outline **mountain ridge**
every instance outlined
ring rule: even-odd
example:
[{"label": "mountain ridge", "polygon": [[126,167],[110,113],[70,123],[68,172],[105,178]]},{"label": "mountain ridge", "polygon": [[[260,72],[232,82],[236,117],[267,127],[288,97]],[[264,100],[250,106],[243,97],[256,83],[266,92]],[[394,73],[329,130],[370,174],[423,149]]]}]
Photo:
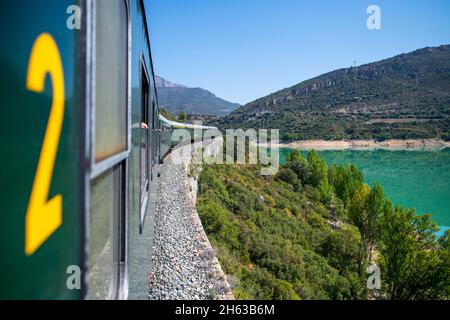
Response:
[{"label": "mountain ridge", "polygon": [[171,82],[163,78],[156,75],[155,76],[155,83],[157,88],[187,88],[187,86],[182,85]]},{"label": "mountain ridge", "polygon": [[173,83],[164,79],[163,77],[156,76],[156,83],[158,94],[159,105],[170,112],[176,114],[183,112],[190,114],[203,115],[209,115],[222,116],[227,115],[240,106],[240,104],[230,102],[218,97],[213,93],[207,90],[200,88],[192,88],[182,85]]},{"label": "mountain ridge", "polygon": [[220,127],[263,128],[281,128],[283,140],[300,140],[317,138],[332,139],[354,139],[369,138],[384,139],[397,138],[401,139],[414,138],[448,137],[450,109],[450,44],[437,47],[428,47],[405,53],[389,58],[355,67],[337,69],[260,98],[241,107],[216,123]]}]

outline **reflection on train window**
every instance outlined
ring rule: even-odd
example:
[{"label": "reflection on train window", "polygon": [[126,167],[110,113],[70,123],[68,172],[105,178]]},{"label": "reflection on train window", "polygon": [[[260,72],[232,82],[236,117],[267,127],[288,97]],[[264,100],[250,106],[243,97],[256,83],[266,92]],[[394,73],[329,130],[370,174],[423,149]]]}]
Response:
[{"label": "reflection on train window", "polygon": [[157,131],[156,132],[157,124],[157,117],[155,99],[152,95],[152,129],[151,133],[152,139],[151,138],[152,143],[151,154],[152,154],[151,173],[151,178],[153,181],[154,175],[154,167],[156,163],[156,159]]},{"label": "reflection on train window", "polygon": [[149,80],[147,72],[144,63],[141,69],[142,84],[141,117],[141,127],[140,156],[141,178],[141,188],[140,192],[141,196],[141,225],[144,219],[146,210],[149,193],[149,156],[150,158],[149,149],[149,138],[151,126],[149,120],[149,97],[150,99],[149,90]]},{"label": "reflection on train window", "polygon": [[127,150],[127,35],[127,10],[125,1],[98,0],[96,3],[96,78],[95,83],[96,87],[95,96],[95,161],[97,163],[121,152]]},{"label": "reflection on train window", "polygon": [[123,208],[122,193],[123,182],[122,179],[122,164],[119,164],[96,178],[91,183],[91,196],[89,232],[89,257],[88,261],[89,273],[89,299],[108,299],[112,298],[117,287],[119,272],[118,268],[120,249],[120,219]]}]

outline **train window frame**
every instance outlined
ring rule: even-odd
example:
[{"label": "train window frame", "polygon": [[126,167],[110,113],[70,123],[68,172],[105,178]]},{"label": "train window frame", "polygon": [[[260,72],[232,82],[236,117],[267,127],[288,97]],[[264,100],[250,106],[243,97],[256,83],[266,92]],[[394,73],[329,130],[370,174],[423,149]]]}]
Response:
[{"label": "train window frame", "polygon": [[126,132],[127,136],[126,141],[126,149],[118,153],[96,163],[95,155],[96,151],[96,120],[96,99],[95,95],[96,71],[96,5],[94,0],[92,8],[93,8],[93,29],[91,33],[91,58],[94,63],[92,65],[90,69],[92,79],[90,89],[91,94],[89,108],[90,119],[89,123],[91,132],[89,144],[90,146],[90,178],[93,179],[100,175],[112,167],[129,158],[131,151],[131,53],[131,26],[130,7],[129,0],[123,0],[125,4],[127,16],[127,60],[126,64],[127,68],[127,77],[126,81],[127,85],[126,102]]},{"label": "train window frame", "polygon": [[[145,81],[148,86],[146,93],[147,93],[147,107],[146,111],[147,115],[147,127],[148,125],[147,134],[147,140],[146,138],[147,145],[146,170],[145,174],[147,179],[146,183],[147,191],[145,195],[143,191],[141,183],[139,186],[139,202],[140,206],[139,211],[139,223],[140,233],[142,233],[143,228],[145,221],[148,206],[148,202],[150,195],[151,173],[151,161],[153,161],[148,158],[151,157],[151,153],[148,152],[153,144],[151,140],[151,136],[150,132],[152,129],[153,123],[150,123],[150,113],[149,106],[152,99],[150,83],[150,78],[144,56],[141,54],[140,61],[140,81],[142,86]],[[142,157],[140,152],[139,159],[140,168],[142,171]],[[144,97],[145,91],[141,92],[141,104]],[[141,139],[140,137],[140,144],[142,141],[142,127],[140,130]],[[141,170],[140,175],[141,180],[143,177],[143,173]]]},{"label": "train window frame", "polygon": [[157,157],[157,109],[155,100],[156,100],[154,95],[152,95],[151,103],[152,117],[152,141],[153,143],[151,152],[152,152],[151,173],[151,179],[153,182],[155,171],[155,167],[157,163],[156,159]]},{"label": "train window frame", "polygon": [[[132,47],[131,8],[129,0],[123,0],[126,10],[126,60],[126,113],[126,150],[96,163],[95,158],[95,129],[96,55],[96,15],[97,11],[96,0],[86,0],[85,5],[86,26],[85,31],[85,78],[85,110],[84,119],[85,123],[84,150],[85,165],[84,176],[84,224],[85,228],[82,255],[86,255],[84,268],[88,271],[89,255],[89,237],[90,221],[92,213],[90,209],[91,201],[91,185],[95,179],[104,173],[117,167],[121,167],[120,196],[120,211],[118,216],[110,217],[114,222],[111,229],[112,235],[118,237],[117,244],[114,250],[111,262],[114,271],[111,275],[114,279],[109,289],[109,299],[127,299],[128,293],[128,232],[129,158],[131,151],[131,67]],[[91,295],[88,278],[83,276],[83,296],[87,299]]]}]

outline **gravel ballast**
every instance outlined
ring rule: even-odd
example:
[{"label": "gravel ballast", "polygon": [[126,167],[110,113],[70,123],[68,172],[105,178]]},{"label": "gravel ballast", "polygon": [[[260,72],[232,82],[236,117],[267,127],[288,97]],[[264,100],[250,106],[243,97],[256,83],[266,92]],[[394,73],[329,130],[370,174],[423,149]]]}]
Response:
[{"label": "gravel ballast", "polygon": [[160,184],[158,194],[158,200],[155,217],[152,269],[149,279],[150,289],[149,298],[158,300],[162,299],[181,300],[233,299],[230,287],[204,231],[195,206],[195,195],[191,194],[197,189],[192,186],[196,181],[188,175],[191,157],[186,155],[182,164],[172,160],[177,149],[165,159],[164,164],[160,166]]}]

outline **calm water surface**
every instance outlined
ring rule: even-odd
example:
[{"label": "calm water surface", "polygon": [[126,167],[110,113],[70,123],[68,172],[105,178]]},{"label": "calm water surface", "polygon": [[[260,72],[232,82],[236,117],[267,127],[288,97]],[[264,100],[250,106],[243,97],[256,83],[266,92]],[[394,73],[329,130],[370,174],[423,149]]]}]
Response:
[{"label": "calm water surface", "polygon": [[[415,208],[418,214],[432,213],[434,220],[441,226],[450,226],[450,148],[442,150],[432,151],[393,151],[383,150],[363,151],[353,150],[319,151],[320,155],[330,164],[347,164],[352,163],[360,168],[364,174],[365,181],[372,186],[376,181],[382,185],[388,198],[395,203],[406,207]],[[289,149],[280,149],[281,162],[284,162]],[[307,153],[303,152],[305,158]]]}]

